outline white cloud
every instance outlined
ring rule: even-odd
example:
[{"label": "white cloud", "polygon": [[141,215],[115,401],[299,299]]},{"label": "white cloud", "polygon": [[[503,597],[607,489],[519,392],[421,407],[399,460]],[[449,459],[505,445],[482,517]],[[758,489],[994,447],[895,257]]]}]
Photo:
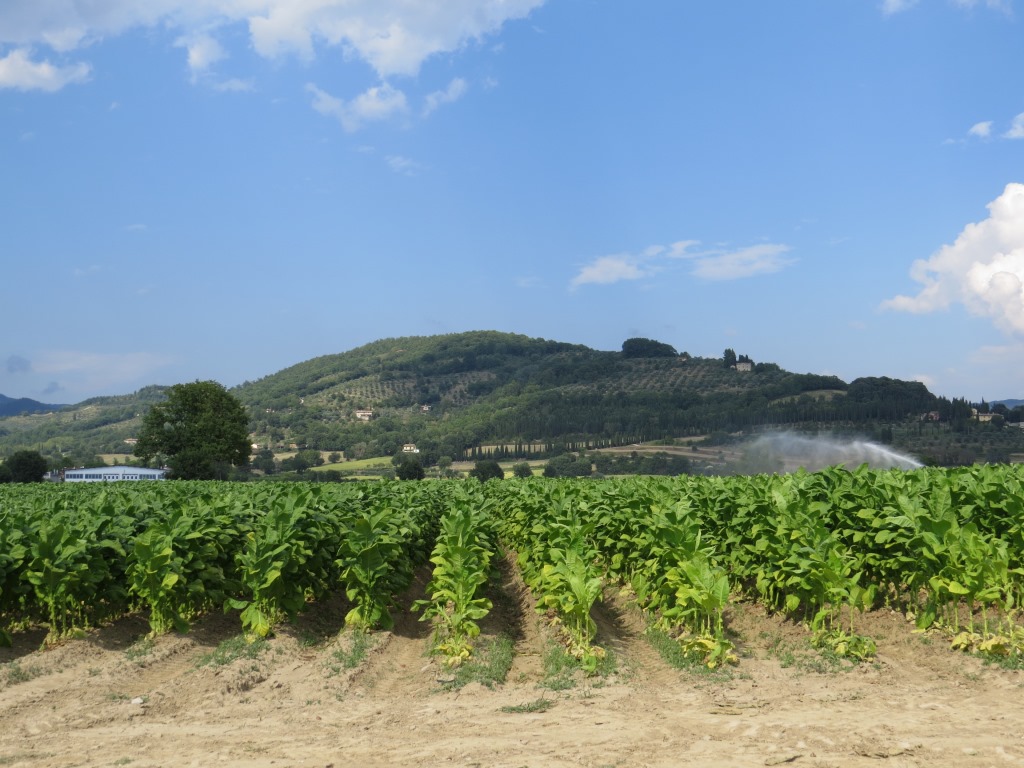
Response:
[{"label": "white cloud", "polygon": [[348,56],[367,62],[382,80],[395,75],[415,75],[424,61],[434,55],[451,52],[496,32],[509,20],[525,18],[546,0],[446,0],[439,2],[400,0],[144,0],[104,0],[100,3],[69,0],[4,0],[0,5],[0,42],[17,46],[43,45],[64,53],[132,29],[161,26],[177,32],[188,52],[191,71],[204,70],[224,53],[214,39],[218,30],[235,25],[246,25],[252,47],[267,59],[293,54],[308,60],[314,57],[319,46],[341,48]]},{"label": "white cloud", "polygon": [[187,61],[193,83],[214,64],[227,56],[226,52],[217,40],[205,33],[192,35],[180,37],[175,43],[176,46],[185,48],[187,52]]},{"label": "white cloud", "polygon": [[1004,138],[1013,139],[1024,139],[1024,113],[1019,113],[1014,119],[1010,129],[1006,133],[1002,134]]},{"label": "white cloud", "polygon": [[625,254],[599,257],[581,270],[571,281],[570,287],[574,289],[584,284],[610,284],[627,280],[637,280],[652,274],[652,270],[643,267],[638,258]]},{"label": "white cloud", "polygon": [[313,95],[313,108],[321,114],[337,119],[346,131],[354,132],[368,122],[385,120],[407,112],[407,102],[404,93],[385,83],[370,89],[348,102],[327,93],[313,84],[307,84],[306,90]]},{"label": "white cloud", "polygon": [[52,64],[49,60],[33,61],[27,48],[16,48],[0,60],[0,88],[12,88],[25,91],[38,90],[54,92],[69,84],[84,82],[90,78],[91,67],[84,63],[79,63],[62,66]]},{"label": "white cloud", "polygon": [[991,131],[993,123],[992,121],[983,121],[975,124],[968,130],[968,135],[980,138],[987,138],[991,135]]},{"label": "white cloud", "polygon": [[442,105],[456,101],[466,93],[468,87],[466,81],[460,78],[455,78],[449,84],[447,88],[443,91],[436,91],[427,95],[423,112],[424,116],[429,115]]},{"label": "white cloud", "polygon": [[651,245],[638,254],[618,254],[600,257],[583,267],[569,284],[574,289],[585,284],[609,284],[648,277],[664,270],[672,261],[685,260],[692,262],[690,272],[693,276],[709,280],[734,280],[778,271],[796,261],[782,256],[791,249],[783,244],[763,244],[735,250],[692,251],[699,241],[685,240],[675,242],[668,246]]},{"label": "white cloud", "polygon": [[972,315],[990,318],[997,327],[1010,334],[1024,335],[1024,184],[1010,183],[997,199],[988,205],[990,216],[982,222],[967,224],[953,244],[944,246],[929,258],[915,261],[911,268],[911,277],[924,286],[916,296],[899,295],[884,302],[882,308],[921,314],[947,309],[954,304],[962,304]]},{"label": "white cloud", "polygon": [[342,4],[332,0],[308,0],[300,4],[288,0],[270,0],[264,12],[250,16],[249,26],[254,48],[264,56],[276,56],[290,51],[309,59],[313,54],[315,41],[342,47],[352,55],[369,63],[381,78],[397,75],[415,75],[423,61],[435,54],[457,50],[467,43],[497,31],[506,21],[525,17],[534,9],[543,4],[544,0],[446,0],[442,2],[409,2],[405,0],[351,0]]}]

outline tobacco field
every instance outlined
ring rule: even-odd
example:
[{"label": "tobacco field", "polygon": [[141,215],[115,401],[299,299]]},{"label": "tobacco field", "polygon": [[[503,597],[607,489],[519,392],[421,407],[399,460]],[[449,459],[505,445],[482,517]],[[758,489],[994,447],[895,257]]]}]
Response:
[{"label": "tobacco field", "polygon": [[[15,673],[113,633],[129,633],[129,640],[110,641],[123,656],[129,646],[194,649],[209,642],[210,627],[256,653],[294,639],[314,621],[321,637],[308,653],[369,647],[369,660],[352,662],[348,679],[387,661],[403,638],[416,638],[417,653],[391,660],[434,686],[422,701],[459,695],[451,683],[487,653],[498,636],[513,638],[513,654],[538,655],[555,645],[575,674],[577,695],[541,693],[523,705],[529,718],[544,718],[546,705],[566,695],[584,709],[594,694],[608,697],[672,662],[668,691],[718,684],[718,692],[760,676],[767,657],[784,670],[814,657],[803,673],[818,674],[826,663],[835,675],[887,675],[887,644],[920,644],[950,669],[961,667],[1018,690],[1024,659],[1024,627],[1018,614],[1024,595],[1024,473],[1016,466],[992,465],[956,469],[803,471],[788,475],[560,480],[444,481],[320,484],[146,483],[0,486],[0,640],[6,645],[0,699],[42,682],[15,683]],[[911,741],[891,749],[892,764],[935,764],[935,756]],[[550,674],[524,672],[520,658],[503,689],[522,695],[527,683],[550,682]],[[632,747],[617,764],[674,764],[657,749],[643,757]],[[25,752],[25,764],[105,764],[63,757],[40,762],[40,753]],[[1021,763],[1024,753],[1019,736],[1009,736],[998,748]],[[812,748],[774,746],[767,757],[810,756]],[[313,676],[328,689],[337,670],[325,662]],[[564,764],[604,764],[585,750]],[[20,764],[17,750],[0,738],[0,749],[14,750],[2,764]],[[548,755],[509,764],[559,764]],[[133,760],[142,765],[146,763],[147,746],[139,744]],[[226,693],[262,689],[264,678]],[[524,636],[538,633],[535,650],[524,649]],[[507,764],[493,754],[485,764]],[[636,641],[624,650],[623,633]]]}]

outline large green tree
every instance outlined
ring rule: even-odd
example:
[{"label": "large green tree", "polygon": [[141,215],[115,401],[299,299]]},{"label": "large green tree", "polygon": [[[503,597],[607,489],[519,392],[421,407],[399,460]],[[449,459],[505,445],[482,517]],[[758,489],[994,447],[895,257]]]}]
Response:
[{"label": "large green tree", "polygon": [[251,452],[247,414],[242,404],[215,381],[198,381],[191,383],[173,385],[168,391],[166,401],[152,406],[145,416],[134,454],[147,461],[159,454],[166,454],[173,477],[181,479],[227,479],[231,465],[240,466],[246,464]]},{"label": "large green tree", "polygon": [[41,482],[48,468],[48,462],[39,452],[30,450],[20,450],[8,457],[3,465],[8,470],[3,474],[9,476],[9,481],[19,483]]},{"label": "large green tree", "polygon": [[480,460],[475,463],[474,469],[469,471],[469,476],[477,478],[482,483],[492,479],[504,479],[504,471],[498,462],[494,460]]},{"label": "large green tree", "polygon": [[405,456],[397,463],[395,471],[397,478],[401,480],[422,480],[425,476],[425,471],[419,459],[415,457]]}]

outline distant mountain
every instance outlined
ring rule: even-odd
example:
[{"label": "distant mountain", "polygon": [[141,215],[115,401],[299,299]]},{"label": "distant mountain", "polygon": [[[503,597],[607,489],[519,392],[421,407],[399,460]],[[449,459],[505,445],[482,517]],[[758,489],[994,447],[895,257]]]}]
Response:
[{"label": "distant mountain", "polygon": [[989,405],[994,405],[1001,404],[1011,410],[1017,407],[1024,405],[1024,399],[1008,399],[1004,400],[995,401]]},{"label": "distant mountain", "polygon": [[10,398],[4,395],[0,394],[0,417],[5,416],[13,416],[28,413],[35,413],[52,411],[60,409],[65,407],[65,405],[55,404],[48,404],[27,398]]}]

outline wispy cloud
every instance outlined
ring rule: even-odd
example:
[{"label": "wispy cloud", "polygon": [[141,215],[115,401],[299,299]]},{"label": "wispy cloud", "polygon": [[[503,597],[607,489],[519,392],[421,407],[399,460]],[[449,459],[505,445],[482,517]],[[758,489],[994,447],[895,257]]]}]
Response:
[{"label": "wispy cloud", "polygon": [[61,66],[53,64],[48,60],[34,61],[30,58],[30,54],[27,48],[16,48],[0,59],[0,89],[7,88],[25,91],[36,90],[55,92],[70,84],[86,82],[91,76],[91,68],[88,64],[78,63]]},{"label": "wispy cloud", "polygon": [[923,314],[946,309],[955,304],[963,305],[972,315],[990,318],[996,326],[1007,333],[1024,337],[1024,184],[1013,183],[1008,185],[1000,196],[988,205],[990,216],[981,222],[968,224],[952,244],[944,246],[929,258],[915,261],[911,268],[911,277],[923,286],[916,296],[899,295],[882,303],[883,309]]},{"label": "wispy cloud", "polygon": [[76,390],[97,391],[117,391],[154,376],[156,372],[173,361],[169,358],[145,352],[133,353],[98,353],[83,351],[51,350],[35,354],[32,366],[34,372],[52,377],[51,387],[63,388],[73,383]]},{"label": "wispy cloud", "polygon": [[467,91],[468,86],[465,80],[460,78],[456,78],[451,81],[446,89],[442,91],[436,91],[427,95],[423,111],[423,116],[428,116],[442,105],[454,102],[461,98]]},{"label": "wispy cloud", "polygon": [[881,7],[882,13],[887,16],[905,11],[917,5],[918,0],[883,0]]},{"label": "wispy cloud", "polygon": [[716,251],[693,256],[695,263],[693,275],[710,280],[734,280],[777,272],[794,263],[796,259],[788,258],[784,255],[791,250],[789,246],[781,244],[762,244],[730,251]]},{"label": "wispy cloud", "polygon": [[969,129],[968,134],[970,136],[981,138],[986,138],[990,137],[993,125],[993,121],[983,121],[975,124]]},{"label": "wispy cloud", "polygon": [[[949,4],[957,8],[970,10],[980,5],[992,10],[998,11],[1008,15],[1012,15],[1012,5],[1010,0],[949,0]],[[888,16],[906,11],[918,5],[920,0],[882,0],[881,6],[882,14]]]},{"label": "wispy cloud", "polygon": [[990,9],[1010,15],[1012,14],[1012,4],[1011,0],[951,0],[952,5],[964,9],[972,9],[977,6],[981,5]]},{"label": "wispy cloud", "polygon": [[212,83],[211,87],[215,90],[221,92],[234,92],[238,93],[245,92],[251,92],[256,90],[254,81],[235,78],[228,79]]},{"label": "wispy cloud", "polygon": [[338,120],[346,132],[355,132],[368,122],[385,120],[395,116],[405,114],[408,110],[406,97],[402,91],[395,89],[386,83],[369,89],[354,99],[347,102],[330,94],[311,83],[306,85],[306,90],[313,95],[312,108],[322,114]]},{"label": "wispy cloud", "polygon": [[1003,134],[1003,137],[1009,139],[1024,139],[1024,113],[1020,113],[1015,117],[1009,130]]},{"label": "wispy cloud", "polygon": [[623,253],[599,257],[583,267],[570,283],[572,289],[588,284],[610,284],[650,277],[669,268],[673,261],[687,261],[691,263],[690,274],[701,279],[719,281],[740,279],[776,272],[794,263],[795,259],[785,257],[791,247],[781,244],[762,244],[736,249],[693,250],[699,243],[693,240],[682,240],[668,246],[654,245],[637,254]]},{"label": "wispy cloud", "polygon": [[385,160],[391,170],[404,175],[415,175],[425,168],[419,163],[406,157],[395,155],[390,155],[385,158]]}]

